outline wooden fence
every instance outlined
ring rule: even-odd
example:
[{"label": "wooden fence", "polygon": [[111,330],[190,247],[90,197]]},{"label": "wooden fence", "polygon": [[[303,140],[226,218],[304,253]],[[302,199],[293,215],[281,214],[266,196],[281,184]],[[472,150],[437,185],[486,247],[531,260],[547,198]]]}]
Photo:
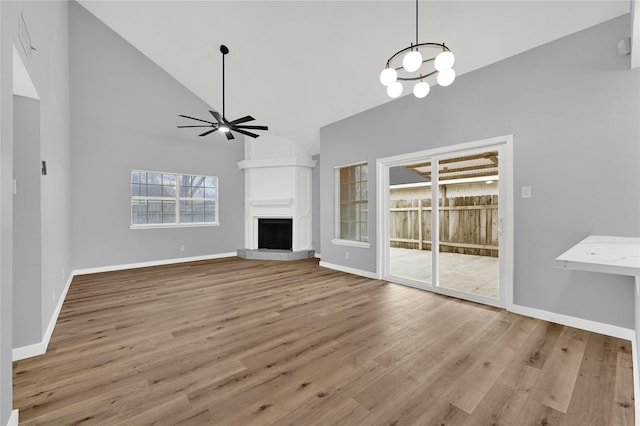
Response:
[{"label": "wooden fence", "polygon": [[[439,231],[440,251],[467,254],[498,257],[498,195],[482,195],[444,198],[444,202],[439,208]],[[390,235],[391,247],[398,247],[425,250],[431,250],[431,218],[432,212],[431,199],[415,199],[411,200],[397,200],[391,201],[390,210]]]}]

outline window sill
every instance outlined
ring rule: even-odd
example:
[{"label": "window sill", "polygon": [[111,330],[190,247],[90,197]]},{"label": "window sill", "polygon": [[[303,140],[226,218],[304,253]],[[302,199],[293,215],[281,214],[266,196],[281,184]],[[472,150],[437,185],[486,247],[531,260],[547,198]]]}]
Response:
[{"label": "window sill", "polygon": [[156,229],[179,228],[185,228],[208,227],[215,227],[220,226],[220,222],[214,223],[195,223],[173,224],[157,224],[141,225],[143,224],[135,225],[130,225],[129,229],[135,230],[144,229]]},{"label": "window sill", "polygon": [[351,240],[337,239],[333,239],[332,238],[331,243],[335,245],[339,245],[356,247],[365,248],[369,248],[371,247],[370,243]]}]

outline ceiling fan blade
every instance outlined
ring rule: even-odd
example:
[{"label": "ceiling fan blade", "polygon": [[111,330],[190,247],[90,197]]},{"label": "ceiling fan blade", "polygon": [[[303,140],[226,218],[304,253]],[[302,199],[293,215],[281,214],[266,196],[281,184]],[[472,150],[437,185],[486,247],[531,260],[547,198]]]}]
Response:
[{"label": "ceiling fan blade", "polygon": [[238,127],[233,127],[233,129],[232,130],[245,135],[255,138],[259,137],[259,135],[254,133],[249,132],[241,129],[236,128]]},{"label": "ceiling fan blade", "polygon": [[203,122],[211,124],[215,124],[212,122],[197,118],[184,115],[179,115],[179,117],[183,117],[186,118]]},{"label": "ceiling fan blade", "polygon": [[209,125],[180,125],[175,127],[180,128],[192,128],[209,127],[209,128],[213,127],[211,124]]},{"label": "ceiling fan blade", "polygon": [[222,117],[217,111],[213,110],[209,110],[209,111],[214,117],[218,123],[222,123],[223,122],[223,118]]},{"label": "ceiling fan blade", "polygon": [[229,122],[232,124],[239,124],[254,120],[256,119],[249,115],[246,116]]},{"label": "ceiling fan blade", "polygon": [[231,131],[227,131],[225,134],[228,140],[230,140],[235,139],[235,138],[232,133]]},{"label": "ceiling fan blade", "polygon": [[200,136],[205,136],[211,133],[216,131],[217,129],[218,128],[214,128],[214,129],[207,131],[199,135]]},{"label": "ceiling fan blade", "polygon": [[268,126],[255,125],[236,125],[235,128],[244,129],[267,130],[268,130]]}]

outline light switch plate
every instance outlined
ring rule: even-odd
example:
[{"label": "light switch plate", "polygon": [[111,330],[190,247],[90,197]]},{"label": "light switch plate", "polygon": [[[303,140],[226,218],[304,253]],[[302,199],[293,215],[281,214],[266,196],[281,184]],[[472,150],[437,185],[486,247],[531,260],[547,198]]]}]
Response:
[{"label": "light switch plate", "polygon": [[531,186],[524,186],[521,188],[522,192],[522,197],[523,199],[527,199],[532,198]]}]

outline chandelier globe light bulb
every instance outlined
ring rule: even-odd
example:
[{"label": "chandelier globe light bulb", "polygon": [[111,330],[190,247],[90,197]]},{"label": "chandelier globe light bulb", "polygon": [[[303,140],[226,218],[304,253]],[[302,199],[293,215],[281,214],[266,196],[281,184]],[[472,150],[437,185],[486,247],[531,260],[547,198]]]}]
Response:
[{"label": "chandelier globe light bulb", "polygon": [[396,81],[387,87],[387,94],[392,98],[397,98],[402,94],[403,88],[402,84],[400,82]]},{"label": "chandelier globe light bulb", "polygon": [[388,67],[384,69],[383,69],[381,73],[380,74],[380,81],[384,86],[388,86],[393,83],[397,80],[397,71],[393,68]]},{"label": "chandelier globe light bulb", "polygon": [[456,75],[454,70],[450,68],[438,72],[437,81],[440,86],[445,87],[451,85],[455,79]]},{"label": "chandelier globe light bulb", "polygon": [[445,51],[438,54],[435,59],[434,66],[437,71],[443,71],[452,68],[455,62],[455,58],[452,52],[448,51]]},{"label": "chandelier globe light bulb", "polygon": [[404,69],[408,72],[414,72],[418,70],[422,64],[422,56],[418,50],[412,50],[405,55],[403,59],[403,65]]},{"label": "chandelier globe light bulb", "polygon": [[418,98],[423,98],[427,96],[430,91],[430,86],[427,82],[423,81],[419,81],[414,87],[413,91],[414,95]]}]

